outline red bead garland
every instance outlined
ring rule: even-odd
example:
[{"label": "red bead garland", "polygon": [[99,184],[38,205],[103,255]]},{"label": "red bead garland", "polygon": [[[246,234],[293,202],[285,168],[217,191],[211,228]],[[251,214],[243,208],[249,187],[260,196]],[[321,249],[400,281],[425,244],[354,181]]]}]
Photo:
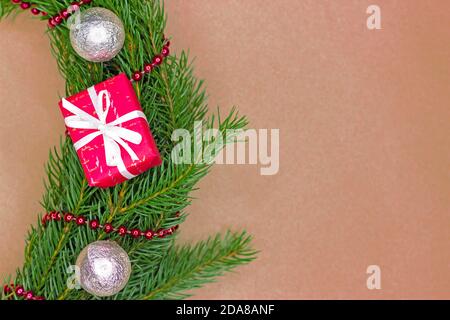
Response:
[{"label": "red bead garland", "polygon": [[[55,15],[48,20],[48,24],[50,28],[54,28],[70,17],[73,12],[79,10],[82,5],[90,4],[93,0],[82,0],[80,1],[74,1],[69,8],[64,9],[59,12],[59,14]],[[47,13],[35,7],[33,3],[27,1],[17,0],[11,0],[11,2],[20,6],[22,10],[27,10],[31,8],[30,12],[34,15],[38,15],[40,14],[43,16],[47,16]]]},{"label": "red bead garland", "polygon": [[162,64],[165,58],[169,56],[170,52],[169,45],[170,47],[170,42],[168,39],[164,38],[164,44],[161,53],[152,58],[152,62],[150,63],[145,64],[144,67],[143,71],[135,71],[131,77],[131,81],[138,82],[142,80],[144,75],[147,74],[151,73],[154,69]]},{"label": "red bead garland", "polygon": [[92,220],[90,223],[90,228],[94,230],[97,230],[95,229],[99,228],[100,225],[98,220]]},{"label": "red bead garland", "polygon": [[150,64],[146,64],[144,67],[144,72],[147,73],[151,73],[153,69],[153,68],[152,64],[148,63]]},{"label": "red bead garland", "polygon": [[31,6],[32,5],[28,2],[22,2],[20,5],[20,7],[24,10],[26,10],[30,8]]},{"label": "red bead garland", "polygon": [[[179,228],[179,224],[167,229],[160,229],[155,232],[152,230],[148,230],[144,232],[136,228],[129,230],[123,225],[118,228],[114,228],[111,223],[100,224],[99,220],[95,219],[89,220],[82,216],[76,216],[71,213],[67,213],[63,214],[57,211],[53,211],[44,215],[42,218],[42,223],[44,227],[51,221],[63,221],[67,223],[75,222],[77,226],[87,225],[94,230],[101,229],[107,233],[115,232],[122,236],[128,235],[135,239],[142,237],[146,238],[147,240],[151,240],[156,237],[163,238],[174,233]],[[31,290],[27,291],[23,286],[11,284],[12,285],[4,285],[3,291],[5,295],[11,295],[13,294],[26,300],[45,300],[45,298],[41,296],[35,296]],[[176,217],[180,216],[180,212],[176,212]]]},{"label": "red bead garland", "polygon": [[141,234],[141,233],[138,229],[135,229],[131,230],[131,236],[134,238],[138,238]]},{"label": "red bead garland", "polygon": [[118,233],[120,236],[124,236],[126,235],[128,231],[126,227],[124,226],[120,226],[118,229]]},{"label": "red bead garland", "polygon": [[45,298],[41,296],[35,296],[33,292],[31,291],[26,291],[23,286],[20,285],[16,286],[13,284],[9,284],[11,285],[5,285],[3,291],[4,295],[10,295],[14,293],[17,297],[22,297],[26,300],[45,300]]},{"label": "red bead garland", "polygon": [[49,28],[53,28],[61,24],[63,21],[68,19],[72,14],[73,13],[79,10],[82,5],[90,4],[93,0],[83,0],[79,1],[73,1],[69,7],[62,10],[56,15],[50,18],[49,18],[48,22]]},{"label": "red bead garland", "polygon": [[[168,235],[171,235],[180,227],[177,225],[167,229],[160,229],[156,231],[156,232],[152,230],[142,231],[136,228],[128,231],[127,227],[122,225],[116,228],[110,223],[100,224],[98,219],[87,220],[84,216],[76,216],[71,213],[67,213],[63,214],[59,212],[54,211],[46,214],[42,218],[42,223],[44,227],[48,225],[46,224],[51,221],[60,221],[62,220],[67,223],[74,223],[78,226],[88,225],[92,230],[102,229],[107,234],[114,232],[123,237],[127,235],[135,239],[142,237],[151,240],[156,237],[160,238],[164,238]],[[179,212],[175,215],[179,218]]]},{"label": "red bead garland", "polygon": [[35,7],[33,7],[33,5],[31,2],[19,0],[11,0],[12,3],[19,5],[21,9],[26,10],[30,9],[31,7],[31,10],[30,10],[33,15],[37,15],[41,14],[44,16],[48,15],[47,14],[46,12],[42,11]]},{"label": "red bead garland", "polygon": [[[92,0],[82,0],[73,2],[69,8],[64,9],[59,12],[59,14],[55,15],[48,20],[48,24],[50,28],[53,28],[60,24],[65,20],[66,20],[70,17],[72,13],[80,9],[81,6],[88,4],[92,2]],[[40,15],[47,16],[46,12],[42,11],[35,7],[33,7],[34,4],[30,2],[19,0],[10,0],[15,4],[19,5],[24,10],[31,9],[31,13],[34,15]]]},{"label": "red bead garland", "polygon": [[145,237],[149,240],[151,240],[153,238],[154,234],[152,230],[147,230],[149,231],[145,232]]},{"label": "red bead garland", "polygon": [[104,228],[103,228],[106,233],[110,233],[114,231],[114,227],[109,223],[108,223],[104,225]]},{"label": "red bead garland", "polygon": [[142,78],[142,73],[138,71],[136,73],[135,71],[132,77],[133,80],[136,81],[140,81]]}]

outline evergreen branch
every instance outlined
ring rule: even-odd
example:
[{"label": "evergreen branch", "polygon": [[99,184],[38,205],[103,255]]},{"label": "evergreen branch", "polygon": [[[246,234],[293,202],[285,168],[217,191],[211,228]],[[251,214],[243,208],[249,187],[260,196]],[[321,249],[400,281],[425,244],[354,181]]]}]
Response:
[{"label": "evergreen branch", "polygon": [[239,234],[227,232],[224,237],[218,235],[214,238],[199,243],[192,247],[186,246],[179,249],[171,249],[161,262],[159,269],[154,278],[154,286],[149,294],[142,297],[143,300],[158,299],[177,299],[189,297],[192,294],[185,292],[199,287],[209,282],[213,282],[216,277],[223,275],[224,272],[229,271],[239,265],[248,263],[256,258],[257,252],[249,247],[252,238],[244,232]]},{"label": "evergreen branch", "polygon": [[[70,138],[63,139],[58,149],[50,153],[46,169],[45,191],[42,202],[44,211],[72,212],[91,219],[95,217],[102,223],[126,224],[130,228],[146,229],[171,227],[184,221],[186,215],[177,218],[173,213],[184,210],[190,203],[192,193],[198,183],[209,171],[211,165],[195,161],[190,164],[177,165],[172,162],[171,154],[174,144],[171,138],[174,129],[181,128],[193,133],[195,121],[203,121],[205,129],[217,127],[221,132],[231,129],[244,129],[247,125],[247,119],[238,115],[235,108],[222,120],[220,112],[208,117],[207,99],[203,83],[194,77],[192,64],[184,51],[178,56],[174,55],[167,58],[162,66],[134,85],[143,110],[146,115],[163,159],[163,165],[150,170],[123,184],[106,190],[88,187],[82,168]],[[202,242],[193,247],[173,248],[176,235],[152,240],[123,238],[114,233],[107,235],[109,239],[117,241],[129,254],[133,264],[133,273],[127,286],[118,294],[110,299],[131,299],[180,298],[188,295],[184,292],[208,282],[239,264],[246,263],[253,259],[255,253],[250,247],[250,237],[245,234],[229,234]],[[133,1],[113,0],[95,0],[95,6],[107,8],[115,12],[123,21],[126,31],[126,46],[113,61],[100,64],[87,62],[76,54],[70,44],[68,27],[63,24],[48,32],[52,50],[61,73],[66,80],[66,96],[70,96],[122,72],[131,75],[134,70],[140,70],[162,47],[166,19],[162,2],[158,0]],[[106,235],[84,227],[71,227],[62,223],[50,223],[44,227],[39,221],[39,225],[31,229],[28,235],[25,253],[25,262],[14,280],[48,299],[96,299],[85,291],[68,290],[66,268],[74,264],[79,253],[85,246],[99,239],[103,239]],[[70,5],[71,0],[35,0],[33,5],[52,16]],[[0,19],[12,14],[18,6],[7,0],[0,0]]]},{"label": "evergreen branch", "polygon": [[[69,224],[63,228],[57,245],[51,257],[47,267],[41,279],[41,282],[37,288],[38,291],[40,289],[44,286],[51,269],[54,265],[55,261],[63,247],[63,245],[73,225]],[[79,198],[73,212],[78,212],[83,200],[85,190],[87,186],[87,183],[85,179],[83,179],[82,186],[80,193]]]},{"label": "evergreen branch", "polygon": [[11,1],[2,0],[1,2],[0,0],[0,21],[8,16],[17,9],[18,6],[13,4]]},{"label": "evergreen branch", "polygon": [[185,171],[178,177],[173,181],[170,184],[170,185],[162,189],[152,193],[146,197],[138,201],[137,201],[126,207],[122,207],[120,210],[121,214],[131,210],[135,209],[135,208],[146,204],[152,200],[168,192],[173,189],[187,177],[189,177],[191,172],[195,167],[194,165],[189,165]]}]

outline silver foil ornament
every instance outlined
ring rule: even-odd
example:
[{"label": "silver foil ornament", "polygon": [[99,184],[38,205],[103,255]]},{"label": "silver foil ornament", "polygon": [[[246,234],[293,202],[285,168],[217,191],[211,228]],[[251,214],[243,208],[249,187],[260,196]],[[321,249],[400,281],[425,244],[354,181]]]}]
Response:
[{"label": "silver foil ornament", "polygon": [[96,296],[101,297],[111,296],[119,292],[124,288],[128,281],[131,273],[131,264],[127,253],[116,242],[110,241],[96,241],[85,247],[77,258],[76,264],[79,269],[80,283],[81,287],[89,293]]},{"label": "silver foil ornament", "polygon": [[86,60],[93,62],[103,62],[111,60],[120,52],[123,47],[125,39],[125,33],[122,21],[110,10],[103,8],[96,7],[82,11],[78,11],[69,19],[70,37],[72,46],[77,53]]}]

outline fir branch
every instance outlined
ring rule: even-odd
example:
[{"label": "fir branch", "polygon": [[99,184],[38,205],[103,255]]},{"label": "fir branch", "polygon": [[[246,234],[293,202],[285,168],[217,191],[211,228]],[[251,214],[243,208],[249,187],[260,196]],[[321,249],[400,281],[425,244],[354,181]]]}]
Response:
[{"label": "fir branch", "polygon": [[232,233],[228,232],[225,236],[218,235],[215,237],[199,243],[194,246],[185,246],[179,249],[171,249],[161,262],[160,266],[157,273],[153,278],[152,289],[149,293],[141,298],[145,300],[154,299],[177,299],[189,297],[193,288],[197,288],[209,282],[213,282],[215,278],[232,269],[239,265],[248,263],[255,259],[257,252],[249,247],[252,238],[244,232],[240,233]]},{"label": "fir branch", "polygon": [[4,0],[0,2],[0,21],[8,16],[16,9],[17,9],[17,6],[15,5],[10,1],[9,1]]},{"label": "fir branch", "polygon": [[[191,194],[197,184],[209,171],[210,164],[197,163],[177,165],[172,163],[171,154],[174,144],[171,138],[174,129],[182,128],[193,132],[195,121],[203,121],[205,129],[216,127],[223,132],[229,129],[244,129],[247,125],[247,119],[238,115],[236,108],[223,118],[219,112],[208,117],[207,98],[202,81],[196,80],[191,62],[184,51],[177,56],[173,55],[167,58],[163,65],[135,85],[135,89],[153,132],[164,161],[162,166],[151,170],[121,185],[106,190],[88,187],[84,174],[70,138],[63,138],[59,147],[50,153],[46,169],[45,192],[41,203],[45,211],[73,212],[91,219],[95,217],[102,223],[126,224],[130,228],[149,229],[167,228],[183,222],[187,215],[175,216],[175,212],[184,211],[191,201]],[[118,242],[129,254],[133,264],[133,272],[126,289],[110,299],[130,299],[181,298],[187,296],[186,291],[211,281],[216,277],[236,266],[251,261],[256,254],[250,247],[250,237],[245,234],[228,234],[195,245],[174,249],[175,236],[151,240],[122,238],[116,234],[109,234],[108,238]],[[138,70],[162,49],[166,18],[163,4],[158,0],[133,1],[113,0],[94,0],[95,6],[107,8],[118,14],[123,21],[126,31],[126,46],[113,61],[100,64],[87,62],[78,56],[71,47],[68,27],[63,24],[48,32],[52,50],[61,73],[66,80],[66,96],[70,96],[123,71],[130,76],[134,70]],[[88,244],[104,238],[104,234],[85,228],[70,227],[61,223],[50,223],[45,228],[39,223],[29,231],[25,253],[25,262],[15,277],[15,281],[49,299],[96,299],[83,290],[68,290],[66,268],[74,264],[80,251]],[[34,4],[51,16],[70,5],[71,0],[34,0]],[[18,6],[7,0],[0,0],[0,19],[12,14]]]}]

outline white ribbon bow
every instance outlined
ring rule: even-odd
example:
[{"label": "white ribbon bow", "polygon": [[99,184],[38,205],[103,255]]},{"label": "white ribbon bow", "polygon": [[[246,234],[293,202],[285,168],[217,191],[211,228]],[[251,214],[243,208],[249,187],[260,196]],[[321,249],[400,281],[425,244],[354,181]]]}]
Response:
[{"label": "white ribbon bow", "polygon": [[[123,123],[138,118],[147,118],[142,111],[133,111],[126,114],[109,123],[106,121],[111,104],[109,91],[103,90],[97,95],[96,91],[94,87],[89,87],[88,92],[98,117],[98,119],[82,110],[63,98],[62,103],[63,107],[75,115],[64,118],[67,127],[75,129],[92,129],[96,130],[77,141],[74,146],[77,151],[89,143],[98,136],[102,135],[104,140],[105,156],[107,165],[117,167],[119,171],[125,178],[130,179],[136,177],[126,169],[121,153],[120,146],[128,153],[133,161],[140,160],[136,154],[125,141],[135,144],[140,144],[142,140],[142,136],[140,133],[118,126]],[[104,99],[106,102],[106,109],[103,103]]]}]

